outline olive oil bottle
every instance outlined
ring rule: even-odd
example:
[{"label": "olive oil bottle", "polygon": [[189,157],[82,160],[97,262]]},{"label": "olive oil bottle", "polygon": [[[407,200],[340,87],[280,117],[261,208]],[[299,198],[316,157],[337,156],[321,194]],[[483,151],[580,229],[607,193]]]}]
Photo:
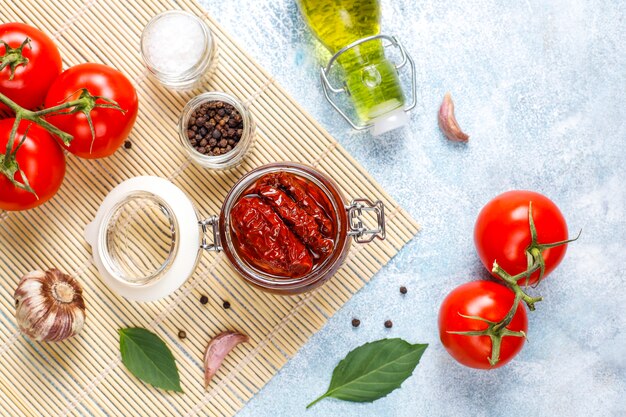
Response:
[{"label": "olive oil bottle", "polygon": [[[404,110],[405,99],[395,65],[386,58],[381,39],[374,39],[359,44],[339,55],[337,61],[342,70],[346,88],[354,105],[356,113],[362,124],[373,125],[375,133],[382,133],[406,125],[408,118]],[[333,54],[356,41],[379,34],[381,12],[378,0],[298,0],[302,15],[316,37]]]}]

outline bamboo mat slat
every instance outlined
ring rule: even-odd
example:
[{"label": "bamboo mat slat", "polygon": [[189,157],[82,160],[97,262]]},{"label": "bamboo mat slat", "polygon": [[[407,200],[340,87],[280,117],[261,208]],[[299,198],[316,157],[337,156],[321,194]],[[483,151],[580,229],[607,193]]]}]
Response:
[{"label": "bamboo mat slat", "polygon": [[[233,416],[282,367],[325,322],[417,233],[418,225],[311,116],[304,111],[260,66],[254,62],[194,0],[0,0],[0,21],[21,21],[35,26],[52,35],[59,46],[65,67],[88,61],[105,63],[123,71],[135,83],[141,101],[138,119],[130,138],[134,146],[103,160],[88,161],[69,156],[66,180],[58,195],[44,206],[27,212],[0,212],[0,399],[1,416],[113,415],[141,415],[162,416],[184,415]],[[312,292],[294,297],[282,297],[258,291],[243,282],[221,254],[204,253],[195,273],[179,291],[164,299],[149,303],[128,302],[112,292],[101,280],[91,261],[91,250],[83,238],[84,227],[92,220],[105,195],[120,182],[138,175],[156,175],[169,179],[191,197],[203,217],[218,213],[223,198],[240,176],[258,165],[285,160],[308,163],[333,177],[347,197],[366,197],[383,200],[387,209],[387,241],[353,246],[344,266],[329,283]],[[150,17],[169,9],[187,9],[205,20],[217,38],[219,53],[217,73],[195,92],[169,92],[148,76],[139,56],[139,36]],[[192,165],[177,140],[176,121],[186,101],[200,91],[227,91],[247,103],[257,124],[256,143],[242,165],[227,172],[214,172]],[[21,274],[34,269],[46,269],[54,266],[72,274],[83,284],[88,318],[81,335],[59,344],[35,343],[20,335],[14,318],[13,292]],[[143,384],[126,371],[119,358],[117,328],[140,325],[154,331],[167,342],[177,360],[184,394],[166,393]],[[210,337],[226,329],[239,329],[250,336],[251,342],[232,351],[207,391],[202,386],[202,354]],[[188,338],[179,341],[176,333],[184,328]],[[209,298],[208,305],[199,304],[201,294]],[[232,308],[222,309],[222,300],[230,301]]]}]

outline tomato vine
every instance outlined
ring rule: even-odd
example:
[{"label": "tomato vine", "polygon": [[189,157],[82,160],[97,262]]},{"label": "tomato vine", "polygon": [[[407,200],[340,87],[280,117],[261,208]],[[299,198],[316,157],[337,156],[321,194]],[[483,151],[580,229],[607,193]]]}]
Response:
[{"label": "tomato vine", "polygon": [[497,322],[488,320],[483,317],[465,315],[458,313],[463,318],[480,321],[488,324],[487,328],[483,330],[461,331],[450,331],[446,333],[468,336],[488,336],[491,340],[491,354],[488,360],[491,366],[495,366],[500,361],[500,349],[503,337],[527,337],[524,331],[513,331],[507,328],[513,319],[521,301],[525,303],[531,311],[535,311],[535,303],[541,301],[543,297],[533,297],[527,294],[519,283],[521,281],[525,282],[524,288],[527,288],[532,274],[539,270],[539,278],[533,288],[535,288],[543,278],[546,269],[543,251],[575,241],[580,237],[582,229],[575,238],[551,243],[539,243],[532,208],[532,201],[529,201],[528,212],[528,225],[531,238],[531,242],[525,251],[527,262],[527,267],[525,271],[512,276],[499,265],[495,259],[493,263],[492,272],[503,281],[513,292],[515,296],[511,307],[503,319]]},{"label": "tomato vine", "polygon": [[[4,94],[0,93],[0,102],[6,105],[15,115],[15,120],[7,142],[5,154],[0,155],[0,173],[8,178],[14,186],[32,193],[36,196],[35,191],[31,188],[16,159],[16,155],[22,143],[18,143],[14,150],[17,133],[17,128],[22,120],[30,121],[40,126],[67,144],[71,142],[73,137],[45,120],[44,116],[76,113],[81,112],[85,114],[92,134],[92,138],[96,138],[91,116],[91,110],[98,108],[112,108],[124,113],[125,111],[115,102],[104,97],[91,95],[88,90],[83,88],[76,100],[67,101],[55,106],[36,111],[26,109],[16,103]],[[21,173],[22,183],[15,179],[15,173]]]}]

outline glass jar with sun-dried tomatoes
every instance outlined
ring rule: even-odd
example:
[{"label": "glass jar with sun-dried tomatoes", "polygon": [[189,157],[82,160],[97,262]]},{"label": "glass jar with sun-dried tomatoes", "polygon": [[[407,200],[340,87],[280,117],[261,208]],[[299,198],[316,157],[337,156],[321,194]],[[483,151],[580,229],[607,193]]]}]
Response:
[{"label": "glass jar with sun-dried tomatoes", "polygon": [[[334,275],[345,259],[353,239],[361,243],[371,242],[374,238],[385,239],[384,205],[380,202],[373,204],[363,199],[356,200],[347,205],[341,192],[334,181],[314,168],[294,163],[278,163],[263,166],[248,173],[232,188],[223,204],[219,218],[212,220],[217,223],[219,245],[235,268],[246,281],[262,289],[283,294],[294,294],[307,291],[320,285]],[[361,216],[364,211],[373,212],[376,224],[371,230],[363,226]]]},{"label": "glass jar with sun-dried tomatoes", "polygon": [[137,300],[152,300],[168,295],[182,285],[195,269],[203,250],[223,252],[234,268],[245,281],[263,290],[285,295],[302,293],[317,287],[332,277],[344,262],[352,242],[365,243],[385,238],[385,216],[382,201],[373,203],[366,199],[356,199],[347,204],[337,184],[328,176],[309,166],[287,162],[265,165],[248,172],[229,191],[222,205],[220,214],[205,220],[198,220],[195,208],[182,191],[166,180],[154,177],[138,177],[122,183],[108,195],[93,221],[87,228],[86,236],[93,249],[94,261],[106,283],[123,296]]}]

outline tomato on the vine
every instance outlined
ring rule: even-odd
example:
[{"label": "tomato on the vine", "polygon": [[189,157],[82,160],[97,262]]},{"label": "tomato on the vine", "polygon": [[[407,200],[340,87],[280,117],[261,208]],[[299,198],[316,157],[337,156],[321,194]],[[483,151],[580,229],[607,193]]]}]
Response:
[{"label": "tomato on the vine", "polygon": [[[15,160],[22,171],[23,175],[18,171],[14,173],[14,179],[20,183],[24,183],[24,176],[35,194],[14,185],[7,176],[1,173],[6,167],[0,163],[0,209],[13,211],[31,209],[44,203],[54,196],[62,184],[66,168],[65,155],[53,137],[43,128],[33,123],[23,120],[18,127],[15,141],[13,147],[13,153],[17,149]],[[0,152],[6,148],[15,119],[0,119]],[[6,161],[4,154],[0,162]]]},{"label": "tomato on the vine", "polygon": [[[493,346],[490,336],[486,335],[471,335],[457,334],[451,332],[468,332],[485,331],[490,325],[483,320],[488,320],[495,323],[504,319],[512,308],[514,303],[514,293],[508,288],[498,283],[484,280],[466,283],[454,289],[445,299],[440,308],[438,322],[441,342],[452,357],[460,363],[469,367],[481,369],[491,369],[503,366],[519,353],[525,342],[525,335],[527,331],[527,316],[523,303],[518,305],[511,321],[505,328],[509,331],[518,333],[502,337],[499,352],[496,356],[499,360],[493,366],[490,362],[493,354],[492,350]],[[474,316],[473,318],[462,316]]]},{"label": "tomato on the vine", "polygon": [[[567,248],[566,244],[550,247],[552,243],[568,240],[568,232],[566,222],[559,208],[549,199],[541,194],[530,191],[510,191],[499,195],[484,206],[477,218],[474,231],[474,241],[479,256],[484,266],[490,271],[495,260],[508,273],[513,276],[520,274],[527,270],[529,266],[529,255],[534,259],[544,263],[545,267],[544,277],[550,274],[562,260]],[[537,235],[536,243],[538,247],[531,247],[532,240],[529,216],[529,205],[532,201],[532,216]],[[528,283],[532,285],[538,282],[541,272],[537,270],[530,277]],[[519,285],[524,285],[527,281],[525,277],[518,280]],[[544,257],[542,262],[539,257]]]},{"label": "tomato on the vine", "polygon": [[[88,63],[74,66],[63,72],[55,81],[50,88],[45,101],[46,107],[51,107],[63,102],[77,99],[85,88],[92,96],[97,96],[96,103],[100,105],[90,111],[95,137],[92,132],[87,115],[82,112],[78,112],[48,116],[47,120],[56,127],[72,135],[73,139],[69,145],[61,144],[70,152],[80,157],[92,159],[106,157],[114,153],[129,135],[137,116],[138,108],[138,99],[135,89],[130,81],[120,72],[110,67],[100,64]],[[113,107],[113,103],[117,104],[122,111]]]},{"label": "tomato on the vine", "polygon": [[[0,92],[21,106],[31,110],[43,104],[46,95],[51,84],[61,72],[62,62],[60,54],[52,39],[38,29],[22,23],[8,23],[0,25],[0,68]],[[3,104],[2,110],[9,110]]]}]

